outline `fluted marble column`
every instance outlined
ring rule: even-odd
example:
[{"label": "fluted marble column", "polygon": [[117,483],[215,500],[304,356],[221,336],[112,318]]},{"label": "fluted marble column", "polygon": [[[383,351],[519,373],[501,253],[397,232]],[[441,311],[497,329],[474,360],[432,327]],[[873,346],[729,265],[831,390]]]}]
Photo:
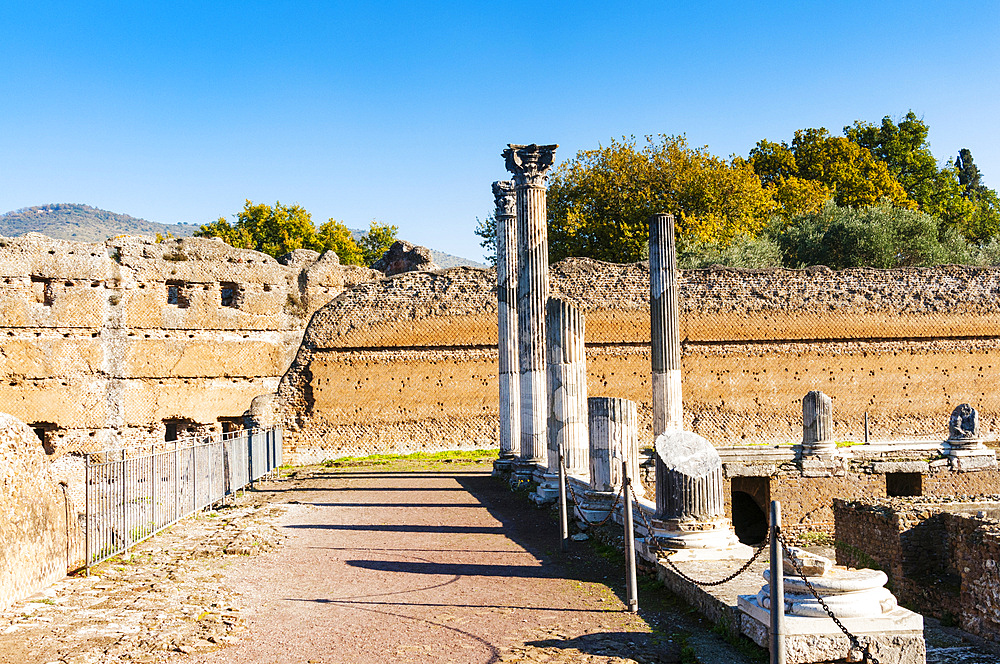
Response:
[{"label": "fluted marble column", "polygon": [[558,499],[559,450],[562,450],[567,474],[582,477],[588,476],[588,448],[587,425],[588,414],[585,345],[585,317],[578,308],[563,300],[549,297],[547,305],[546,326],[547,344],[548,395],[547,446],[548,457],[547,470],[538,488],[536,501],[547,502]]},{"label": "fluted marble column", "polygon": [[[667,431],[680,431],[683,427],[681,373],[681,350],[679,324],[679,308],[675,242],[674,235],[674,216],[669,214],[655,214],[649,218],[650,303],[653,422],[654,439]],[[669,479],[662,460],[657,456],[655,464],[657,516],[665,519]]]},{"label": "fluted marble column", "polygon": [[495,181],[492,186],[495,199],[497,274],[499,369],[499,458],[494,464],[495,474],[509,473],[520,448],[520,396],[518,352],[516,280],[517,276],[516,200],[513,181]]},{"label": "fluted marble column", "polygon": [[548,405],[545,344],[545,309],[548,296],[548,267],[546,211],[546,173],[553,164],[556,145],[511,145],[503,153],[507,168],[514,176],[517,211],[518,270],[517,287],[518,335],[521,406],[519,465],[521,474],[533,466],[538,477],[544,472],[547,454],[546,426]]},{"label": "fluted marble column", "polygon": [[810,391],[803,399],[802,403],[803,411],[803,435],[802,452],[803,456],[820,457],[833,456],[837,450],[833,434],[832,398],[820,391]]},{"label": "fluted marble column", "polygon": [[643,493],[639,475],[637,408],[635,402],[621,398],[607,397],[590,397],[588,401],[588,426],[590,487],[577,511],[591,522],[599,521],[606,517],[623,482],[621,461],[625,460],[636,494],[641,497]]}]

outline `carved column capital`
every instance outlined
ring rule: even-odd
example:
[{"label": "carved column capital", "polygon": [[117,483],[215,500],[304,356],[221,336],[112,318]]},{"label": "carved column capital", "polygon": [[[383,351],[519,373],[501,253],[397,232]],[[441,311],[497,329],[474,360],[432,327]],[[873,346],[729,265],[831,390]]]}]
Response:
[{"label": "carved column capital", "polygon": [[554,153],[558,145],[523,145],[509,144],[502,154],[506,161],[506,169],[514,175],[515,186],[523,186],[544,187],[547,176],[547,172],[554,162]]},{"label": "carved column capital", "polygon": [[515,185],[513,181],[508,180],[494,182],[492,186],[495,202],[496,210],[495,215],[497,218],[502,217],[512,217],[516,216],[516,200]]}]

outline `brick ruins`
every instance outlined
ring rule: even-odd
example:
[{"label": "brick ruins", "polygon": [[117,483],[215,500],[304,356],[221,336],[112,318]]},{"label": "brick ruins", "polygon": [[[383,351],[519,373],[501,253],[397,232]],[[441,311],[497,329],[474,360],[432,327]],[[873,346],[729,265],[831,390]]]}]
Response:
[{"label": "brick ruins", "polygon": [[0,409],[31,425],[51,454],[165,440],[187,432],[206,432],[241,425],[244,411],[255,396],[273,391],[292,358],[311,313],[350,286],[380,277],[380,273],[360,267],[338,265],[335,255],[300,250],[288,256],[285,265],[256,251],[234,249],[217,240],[190,238],[158,242],[125,236],[94,244],[65,242],[31,234],[15,238],[0,238],[0,301],[2,347]]}]

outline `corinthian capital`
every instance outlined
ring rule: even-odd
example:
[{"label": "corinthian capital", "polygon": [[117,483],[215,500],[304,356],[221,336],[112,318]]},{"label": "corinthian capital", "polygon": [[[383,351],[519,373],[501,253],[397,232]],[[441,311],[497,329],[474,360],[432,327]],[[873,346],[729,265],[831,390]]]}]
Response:
[{"label": "corinthian capital", "polygon": [[496,208],[495,218],[516,216],[516,202],[515,185],[513,181],[509,180],[497,181],[492,185]]},{"label": "corinthian capital", "polygon": [[554,162],[554,153],[558,145],[521,145],[509,144],[502,154],[506,161],[506,169],[514,175],[514,181],[517,186],[544,186],[547,172]]}]

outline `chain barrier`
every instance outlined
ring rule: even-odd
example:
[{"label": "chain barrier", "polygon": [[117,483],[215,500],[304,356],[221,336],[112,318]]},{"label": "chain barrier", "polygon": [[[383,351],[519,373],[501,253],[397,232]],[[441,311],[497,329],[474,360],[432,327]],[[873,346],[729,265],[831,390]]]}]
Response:
[{"label": "chain barrier", "polygon": [[[624,485],[619,490],[606,516],[600,522],[593,522],[587,519],[579,509],[574,510],[574,515],[590,527],[600,527],[606,524],[610,521],[623,497],[623,493]],[[559,459],[562,469],[567,475],[566,487],[570,494],[574,505],[578,507],[583,504],[578,499],[574,489],[568,479],[568,470],[565,464],[563,455],[559,454]]]},{"label": "chain barrier", "polygon": [[[685,580],[698,586],[707,587],[719,586],[731,581],[747,571],[750,567],[762,554],[767,548],[767,544],[762,545],[747,562],[736,571],[723,579],[712,581],[701,581],[693,578],[682,571],[670,560],[669,553],[661,547],[654,534],[654,530],[645,513],[642,509],[637,509],[643,521],[648,533],[647,541],[651,541],[658,556],[665,560],[672,570]],[[630,483],[633,500],[638,504],[638,499],[633,488]]]},{"label": "chain barrier", "polygon": [[880,664],[879,660],[870,652],[870,644],[862,645],[860,639],[849,631],[836,616],[815,589],[804,573],[801,566],[792,554],[779,529],[776,535],[784,554],[790,561],[796,573],[803,581],[809,591],[826,613],[849,640],[852,646],[852,652],[859,652],[863,657],[862,661],[874,664]]}]

